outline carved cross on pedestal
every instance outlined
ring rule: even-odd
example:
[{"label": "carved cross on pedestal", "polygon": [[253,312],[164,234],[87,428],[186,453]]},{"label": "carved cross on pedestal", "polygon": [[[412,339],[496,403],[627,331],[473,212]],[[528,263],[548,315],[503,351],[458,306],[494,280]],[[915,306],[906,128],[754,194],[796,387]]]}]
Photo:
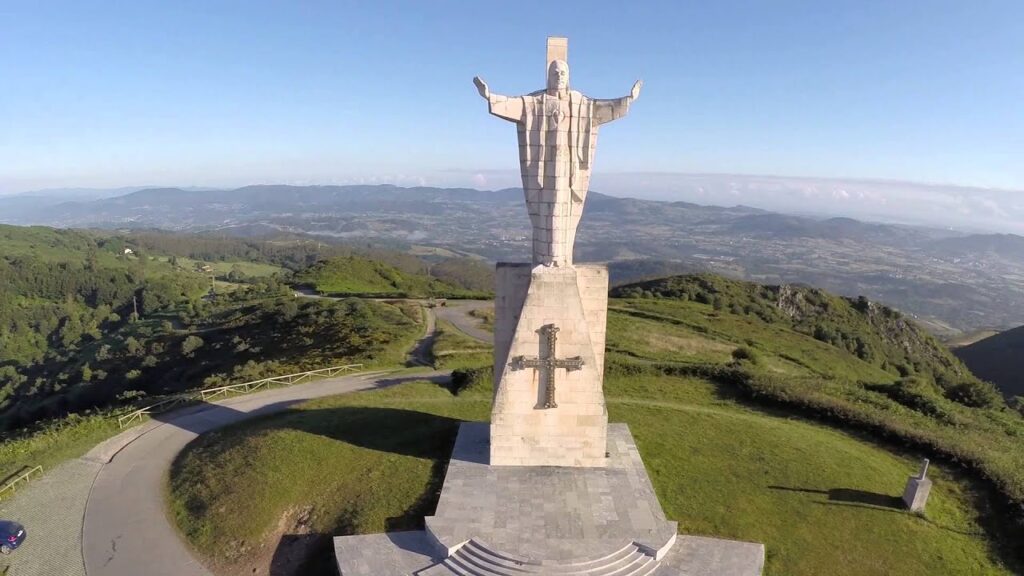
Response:
[{"label": "carved cross on pedestal", "polygon": [[533,368],[540,371],[541,379],[546,383],[543,409],[558,408],[555,399],[555,371],[559,368],[563,368],[569,371],[582,369],[584,363],[581,357],[577,356],[572,358],[560,359],[556,358],[556,346],[558,327],[553,324],[546,324],[539,331],[546,341],[544,357],[528,358],[524,356],[515,356],[509,364],[514,371],[527,368]]}]

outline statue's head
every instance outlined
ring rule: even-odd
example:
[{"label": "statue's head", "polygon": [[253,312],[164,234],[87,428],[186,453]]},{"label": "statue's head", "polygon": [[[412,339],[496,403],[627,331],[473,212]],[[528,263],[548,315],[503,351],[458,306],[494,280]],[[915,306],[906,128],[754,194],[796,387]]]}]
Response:
[{"label": "statue's head", "polygon": [[569,71],[568,64],[563,60],[553,60],[550,64],[548,69],[547,88],[550,91],[559,91],[568,89],[569,83]]}]

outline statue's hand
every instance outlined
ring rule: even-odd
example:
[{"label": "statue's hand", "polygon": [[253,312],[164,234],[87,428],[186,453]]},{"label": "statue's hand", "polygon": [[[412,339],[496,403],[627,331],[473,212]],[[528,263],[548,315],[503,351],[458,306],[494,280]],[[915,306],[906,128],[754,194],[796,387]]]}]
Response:
[{"label": "statue's hand", "polygon": [[489,100],[489,89],[487,84],[479,77],[474,77],[473,81],[476,86],[481,97]]},{"label": "statue's hand", "polygon": [[634,84],[632,88],[630,96],[634,101],[638,98],[643,84],[643,80],[637,80]]}]

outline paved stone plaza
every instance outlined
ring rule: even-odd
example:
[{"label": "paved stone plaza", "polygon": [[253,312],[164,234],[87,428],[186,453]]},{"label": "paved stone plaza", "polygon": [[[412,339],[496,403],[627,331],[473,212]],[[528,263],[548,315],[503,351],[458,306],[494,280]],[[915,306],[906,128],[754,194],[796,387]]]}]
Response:
[{"label": "paved stone plaza", "polygon": [[609,427],[609,456],[606,468],[488,466],[489,427],[483,423],[466,423],[460,429],[435,516],[426,518],[426,531],[336,538],[335,545],[341,576],[438,576],[454,574],[638,574],[710,576],[759,576],[764,558],[764,546],[706,538],[676,537],[676,523],[666,520],[627,425],[615,423]]}]

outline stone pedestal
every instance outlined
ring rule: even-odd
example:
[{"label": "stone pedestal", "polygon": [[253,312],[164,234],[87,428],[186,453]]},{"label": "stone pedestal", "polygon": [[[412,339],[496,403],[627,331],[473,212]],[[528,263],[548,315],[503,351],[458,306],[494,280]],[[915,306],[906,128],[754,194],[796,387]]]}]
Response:
[{"label": "stone pedestal", "polygon": [[932,485],[932,481],[927,478],[920,478],[916,476],[911,476],[908,480],[902,499],[907,508],[911,511],[916,512],[920,512],[924,510],[929,496]]},{"label": "stone pedestal", "polygon": [[920,512],[924,510],[931,490],[932,482],[927,477],[930,461],[926,458],[922,460],[920,469],[917,475],[909,477],[902,499],[907,508],[911,511],[916,512]]},{"label": "stone pedestal", "polygon": [[[498,264],[497,271],[495,330],[494,400],[491,418],[490,465],[595,467],[605,465],[607,446],[607,417],[602,390],[608,283],[607,268],[597,265],[550,267],[521,264]],[[540,364],[551,360],[553,368],[546,370]]]}]

